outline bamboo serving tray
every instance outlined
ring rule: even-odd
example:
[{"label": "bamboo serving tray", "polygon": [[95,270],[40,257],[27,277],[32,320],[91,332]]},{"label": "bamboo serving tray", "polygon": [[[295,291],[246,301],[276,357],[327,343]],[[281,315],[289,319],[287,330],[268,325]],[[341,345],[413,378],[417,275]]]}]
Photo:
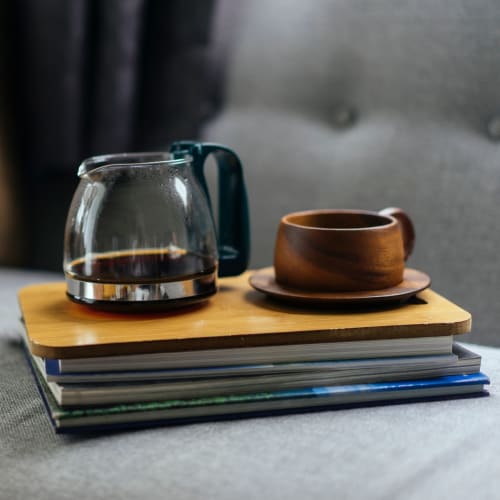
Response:
[{"label": "bamboo serving tray", "polygon": [[274,302],[248,285],[250,271],[238,277],[220,279],[218,293],[202,305],[160,314],[116,314],[95,311],[88,307],[71,302],[66,296],[66,286],[64,282],[30,285],[20,290],[18,296],[32,353],[45,358],[71,358],[161,352],[290,344],[454,335],[470,332],[471,318],[469,313],[430,289],[419,293],[416,300],[394,307],[337,310],[305,308]]}]

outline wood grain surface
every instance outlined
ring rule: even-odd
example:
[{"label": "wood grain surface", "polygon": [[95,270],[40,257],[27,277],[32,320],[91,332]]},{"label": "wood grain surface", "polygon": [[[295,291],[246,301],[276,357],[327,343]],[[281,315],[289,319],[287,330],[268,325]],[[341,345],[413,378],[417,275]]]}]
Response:
[{"label": "wood grain surface", "polygon": [[[274,261],[277,282],[284,286],[296,289],[333,292],[378,290],[394,286],[402,281],[406,259],[414,242],[404,242],[402,224],[388,214],[403,213],[402,209],[387,209],[384,214],[359,210],[327,209],[297,212],[284,216],[280,222],[275,246]],[[406,215],[409,225],[411,220]]]},{"label": "wood grain surface", "polygon": [[148,315],[116,314],[98,312],[67,300],[65,292],[65,282],[30,285],[20,290],[18,295],[31,349],[35,355],[50,358],[67,358],[205,349],[320,342],[453,335],[470,332],[471,314],[429,289],[420,293],[416,302],[389,309],[315,309],[284,305],[270,300],[263,294],[252,289],[248,283],[251,272],[238,277],[220,279],[218,294],[202,305],[165,314]]}]

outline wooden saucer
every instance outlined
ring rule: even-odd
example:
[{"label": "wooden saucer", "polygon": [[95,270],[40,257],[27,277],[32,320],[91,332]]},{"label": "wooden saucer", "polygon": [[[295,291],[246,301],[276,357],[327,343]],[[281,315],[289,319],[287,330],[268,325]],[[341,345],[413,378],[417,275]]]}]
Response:
[{"label": "wooden saucer", "polygon": [[274,298],[296,303],[311,304],[361,304],[377,302],[403,301],[430,286],[431,280],[428,275],[420,271],[409,268],[405,269],[402,282],[395,286],[379,290],[344,292],[313,292],[288,288],[282,286],[276,282],[273,266],[257,270],[249,279],[249,283],[253,288]]}]

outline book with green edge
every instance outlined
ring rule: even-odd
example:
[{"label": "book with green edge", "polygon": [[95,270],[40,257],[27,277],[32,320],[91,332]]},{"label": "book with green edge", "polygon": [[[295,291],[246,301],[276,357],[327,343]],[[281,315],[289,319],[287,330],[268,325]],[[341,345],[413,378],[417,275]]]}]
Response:
[{"label": "book with green edge", "polygon": [[55,400],[42,376],[33,362],[28,353],[27,358],[34,375],[51,420],[56,432],[86,432],[171,424],[188,423],[193,421],[235,418],[328,408],[337,408],[355,405],[408,401],[422,399],[479,395],[485,395],[484,385],[489,384],[489,378],[480,372],[467,375],[456,375],[417,380],[306,388],[268,392],[186,399],[174,399],[163,401],[136,403],[68,410],[60,407]]}]

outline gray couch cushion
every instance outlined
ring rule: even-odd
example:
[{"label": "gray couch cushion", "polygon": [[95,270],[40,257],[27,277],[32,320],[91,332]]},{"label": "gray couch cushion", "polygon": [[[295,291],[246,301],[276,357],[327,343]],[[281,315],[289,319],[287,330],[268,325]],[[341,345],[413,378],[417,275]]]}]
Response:
[{"label": "gray couch cushion", "polygon": [[280,216],[290,211],[319,207],[341,207],[377,210],[387,206],[401,206],[408,211],[416,223],[417,245],[408,265],[427,271],[433,279],[433,288],[473,312],[474,341],[500,345],[500,309],[495,300],[500,274],[496,249],[500,242],[500,220],[496,214],[500,193],[500,137],[496,125],[500,111],[500,62],[497,49],[500,45],[500,3],[483,0],[474,3],[445,0],[438,2],[354,1],[285,2],[277,0],[246,3],[241,10],[228,72],[228,95],[226,109],[204,132],[207,139],[226,143],[240,153],[244,163],[252,215],[253,267],[271,264],[275,233]]},{"label": "gray couch cushion", "polygon": [[0,499],[13,500],[35,498],[39,500],[68,499],[92,500],[137,499],[268,499],[395,498],[461,499],[496,498],[498,482],[496,470],[500,429],[497,422],[500,409],[500,391],[496,383],[500,376],[500,349],[470,346],[483,355],[483,368],[493,381],[490,397],[386,406],[234,421],[198,424],[101,435],[63,436],[54,434],[19,343],[20,326],[16,290],[24,284],[61,278],[53,275],[0,270]]}]

